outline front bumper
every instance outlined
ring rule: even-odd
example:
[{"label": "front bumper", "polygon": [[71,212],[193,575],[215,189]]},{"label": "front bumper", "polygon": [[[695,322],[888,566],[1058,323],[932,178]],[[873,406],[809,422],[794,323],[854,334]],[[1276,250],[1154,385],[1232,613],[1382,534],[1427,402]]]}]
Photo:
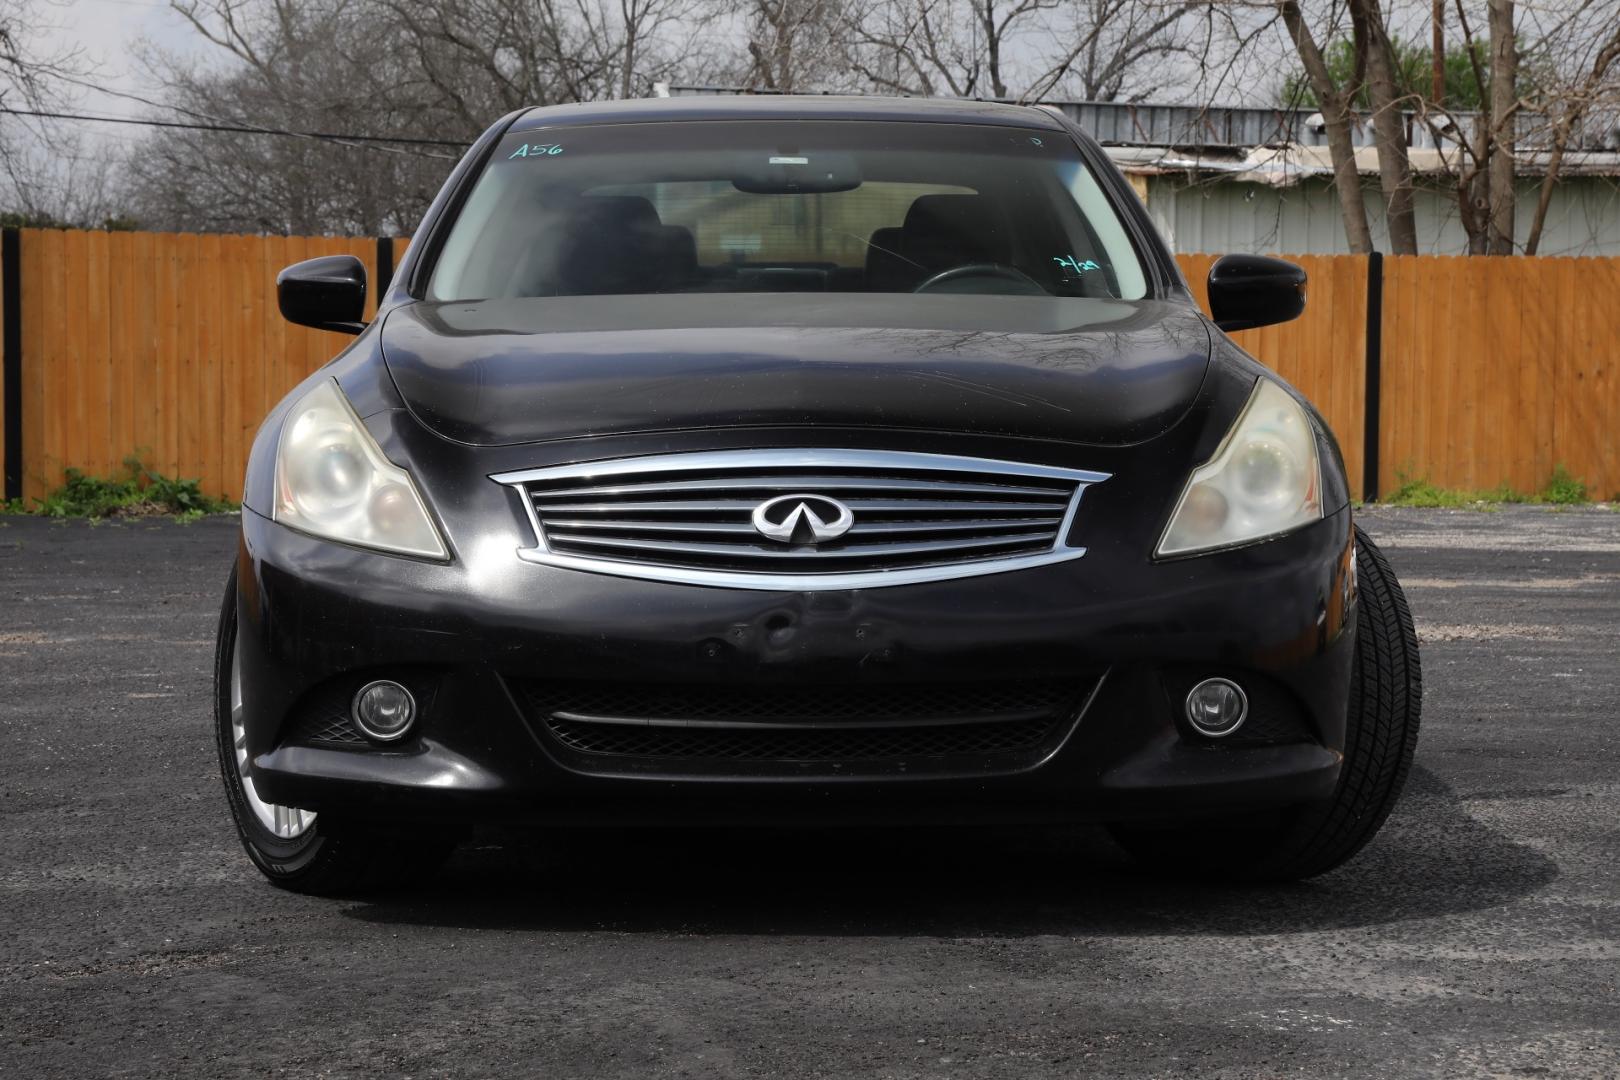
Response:
[{"label": "front bumper", "polygon": [[[648,582],[522,563],[506,543],[439,565],[387,557],[310,539],[244,509],[239,568],[239,634],[249,747],[257,790],[269,801],[361,818],[522,819],[573,823],[871,823],[1170,818],[1313,801],[1331,794],[1340,766],[1354,634],[1351,527],[1348,509],[1282,539],[1195,559],[1155,564],[1117,551],[1042,568],[945,582],[846,592],[768,593]],[[615,761],[582,758],[549,738],[516,688],[522,680],[758,686],[800,690],[828,685],[1061,679],[1098,678],[1083,705],[1037,753],[938,770],[896,760],[857,765]],[[337,678],[397,671],[432,683],[431,701],[417,736],[396,747],[341,749],[287,742],[288,727],[310,695]],[[1293,710],[1297,736],[1263,745],[1203,741],[1179,726],[1168,686],[1192,672],[1222,673],[1263,685]]]}]

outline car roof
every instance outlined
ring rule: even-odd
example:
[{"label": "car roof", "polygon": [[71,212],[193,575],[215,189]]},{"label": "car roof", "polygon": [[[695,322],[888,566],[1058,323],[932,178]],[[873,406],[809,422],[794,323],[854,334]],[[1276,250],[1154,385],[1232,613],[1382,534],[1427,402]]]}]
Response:
[{"label": "car roof", "polygon": [[849,120],[987,124],[1060,131],[1063,127],[1052,114],[1041,108],[975,100],[821,95],[755,95],[715,94],[560,105],[532,108],[512,122],[511,132],[566,125],[722,120]]}]

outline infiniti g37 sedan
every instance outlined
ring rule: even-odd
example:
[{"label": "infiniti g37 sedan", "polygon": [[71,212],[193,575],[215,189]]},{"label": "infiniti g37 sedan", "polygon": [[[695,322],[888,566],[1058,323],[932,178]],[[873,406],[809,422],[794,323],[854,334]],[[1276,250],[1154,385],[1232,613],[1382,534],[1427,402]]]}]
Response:
[{"label": "infiniti g37 sedan", "polygon": [[1389,815],[1413,755],[1421,701],[1416,640],[1403,594],[1379,550],[1355,527],[1339,447],[1316,409],[1222,333],[1294,318],[1304,307],[1304,273],[1278,260],[1232,255],[1213,265],[1204,316],[1134,194],[1090,137],[1046,109],[964,102],[786,97],[685,99],[529,109],[502,118],[470,148],[431,207],[368,324],[364,267],[347,255],[289,266],[277,279],[281,312],[294,322],[357,335],[346,350],[292,391],[262,424],[247,469],[240,549],[224,596],[216,663],[217,735],[230,807],[249,857],[277,885],[321,894],[376,887],[437,863],[472,824],[1103,824],[1134,859],[1161,872],[1277,879],[1317,875],[1354,855]]}]

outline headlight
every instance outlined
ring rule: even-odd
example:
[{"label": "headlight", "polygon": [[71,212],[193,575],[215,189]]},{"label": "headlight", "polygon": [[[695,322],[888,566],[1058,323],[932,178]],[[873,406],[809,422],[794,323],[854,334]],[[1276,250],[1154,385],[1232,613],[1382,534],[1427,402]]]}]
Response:
[{"label": "headlight", "polygon": [[1261,377],[1243,411],[1211,460],[1193,472],[1157,549],[1157,556],[1179,555],[1233,546],[1280,534],[1322,518],[1320,471],[1313,428],[1303,408],[1274,381]]},{"label": "headlight", "polygon": [[274,521],[319,537],[395,553],[443,559],[449,554],[408,472],[388,461],[354,412],[334,380],[324,381],[298,400],[285,419],[277,455]]}]

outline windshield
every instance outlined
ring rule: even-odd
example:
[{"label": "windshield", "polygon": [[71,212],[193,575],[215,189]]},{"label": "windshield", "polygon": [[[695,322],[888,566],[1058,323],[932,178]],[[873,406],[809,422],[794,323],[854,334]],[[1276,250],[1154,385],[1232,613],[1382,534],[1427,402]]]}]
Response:
[{"label": "windshield", "polygon": [[669,293],[952,293],[1138,299],[1146,294],[1145,274],[1116,211],[1066,134],[989,125],[847,121],[704,121],[537,129],[512,133],[499,145],[452,226],[429,285],[430,300]]}]

